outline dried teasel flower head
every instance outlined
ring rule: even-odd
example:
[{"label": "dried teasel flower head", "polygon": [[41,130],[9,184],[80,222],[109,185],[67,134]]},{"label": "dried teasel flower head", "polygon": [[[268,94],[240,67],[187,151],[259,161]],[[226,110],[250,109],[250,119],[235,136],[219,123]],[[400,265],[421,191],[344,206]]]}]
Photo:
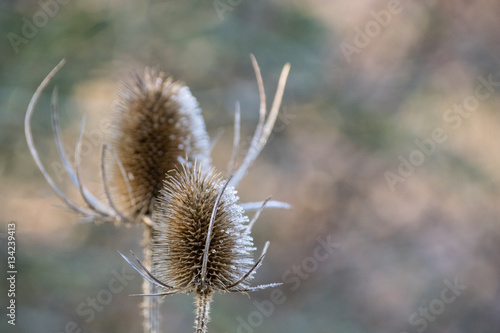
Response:
[{"label": "dried teasel flower head", "polygon": [[152,210],[153,199],[157,196],[162,186],[162,182],[167,172],[175,168],[178,163],[179,157],[199,160],[208,165],[210,161],[209,154],[209,140],[198,103],[191,93],[188,87],[162,72],[156,69],[146,68],[142,74],[134,73],[133,80],[124,84],[118,95],[117,109],[114,115],[112,144],[125,171],[127,179],[123,178],[120,166],[113,160],[111,169],[113,183],[112,194],[116,201],[117,208],[129,215],[135,215],[141,213],[149,214]]},{"label": "dried teasel flower head", "polygon": [[[250,292],[280,285],[276,283],[254,286],[248,284],[264,258],[270,242],[267,242],[259,259],[254,262],[253,253],[256,249],[250,234],[252,225],[239,204],[234,188],[228,186],[230,180],[225,180],[212,169],[204,170],[202,165],[187,163],[176,169],[166,178],[153,215],[152,271],[147,270],[136,257],[136,263],[125,257],[123,258],[149,281],[159,287],[162,292],[149,296],[161,296],[178,293],[195,293],[196,315],[195,328],[197,333],[206,332],[209,319],[210,306],[214,292]],[[267,201],[260,207],[263,209]]]},{"label": "dried teasel flower head", "polygon": [[[153,218],[153,274],[161,281],[175,289],[190,293],[202,294],[209,290],[224,291],[241,278],[254,264],[251,254],[255,249],[247,226],[248,218],[243,215],[244,211],[237,203],[236,191],[230,186],[223,190],[227,182],[213,168],[204,173],[202,166],[195,163],[192,167],[185,165],[177,169],[166,178]],[[208,257],[204,267],[204,252],[209,232],[211,238],[209,246]],[[251,274],[235,288],[245,290],[250,287],[245,283],[253,276]],[[215,214],[212,221],[212,213]]]},{"label": "dried teasel flower head", "polygon": [[[134,261],[122,255],[144,278],[158,287],[161,292],[149,296],[162,296],[177,293],[195,293],[196,317],[195,325],[196,333],[206,332],[209,319],[209,309],[213,292],[250,292],[278,285],[274,284],[252,286],[248,284],[262,262],[269,245],[267,241],[259,258],[255,262],[252,255],[255,250],[250,232],[252,227],[268,200],[263,202],[251,221],[244,215],[245,209],[238,201],[235,189],[267,141],[277,116],[290,64],[284,66],[273,105],[268,116],[266,111],[264,90],[259,69],[253,55],[252,60],[257,77],[261,99],[260,118],[250,147],[238,170],[227,180],[212,169],[204,169],[200,163],[187,161],[170,173],[165,180],[153,214],[152,271],[148,270],[136,256]],[[237,108],[235,120],[235,138],[230,170],[230,175],[235,164],[239,142],[239,109]]]},{"label": "dried teasel flower head", "polygon": [[202,332],[206,331],[206,325],[209,319],[209,307],[213,292],[245,292],[258,290],[277,285],[273,284],[252,287],[248,284],[262,260],[268,245],[258,261],[254,263],[253,254],[255,249],[250,232],[248,217],[244,216],[244,210],[237,204],[238,198],[233,187],[227,187],[228,181],[224,179],[212,169],[204,172],[202,166],[195,163],[192,167],[185,165],[178,169],[166,179],[153,218],[154,223],[152,261],[152,274],[165,285],[169,285],[168,293],[179,292],[196,294],[197,317],[195,327]]}]

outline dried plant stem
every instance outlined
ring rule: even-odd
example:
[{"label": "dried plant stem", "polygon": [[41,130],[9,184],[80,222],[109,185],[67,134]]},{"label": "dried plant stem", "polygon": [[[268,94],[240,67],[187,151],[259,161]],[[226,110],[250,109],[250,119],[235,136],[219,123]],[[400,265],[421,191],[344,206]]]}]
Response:
[{"label": "dried plant stem", "polygon": [[196,304],[196,314],[195,329],[196,329],[195,333],[207,333],[207,325],[210,319],[209,317],[210,305],[213,295],[213,291],[205,293],[199,294],[196,295],[195,306]]},{"label": "dried plant stem", "polygon": [[265,90],[259,66],[253,54],[250,55],[257,80],[260,98],[259,121],[247,153],[241,165],[235,173],[229,185],[236,188],[266,144],[271,133],[278,115],[287,79],[290,69],[290,65],[288,62],[283,68],[279,80],[277,89],[269,114],[267,114]]},{"label": "dried plant stem", "polygon": [[[160,333],[161,320],[160,309],[162,302],[162,297],[156,297],[144,296],[141,306],[143,317],[143,329],[145,333]],[[144,233],[143,243],[143,247],[144,266],[151,270],[152,241],[152,229],[150,226],[146,226]],[[158,288],[152,283],[145,278],[142,285],[142,290],[144,295],[154,294],[158,292]]]}]

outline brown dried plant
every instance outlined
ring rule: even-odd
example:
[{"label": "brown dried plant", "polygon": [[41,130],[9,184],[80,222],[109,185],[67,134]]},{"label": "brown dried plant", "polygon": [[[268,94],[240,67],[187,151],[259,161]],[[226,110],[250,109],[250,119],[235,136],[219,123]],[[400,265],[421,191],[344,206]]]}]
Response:
[{"label": "brown dried plant", "polygon": [[[269,245],[267,241],[258,260],[254,262],[252,253],[255,249],[250,234],[253,225],[268,201],[266,199],[251,221],[244,214],[244,210],[238,203],[235,189],[267,141],[276,120],[290,66],[285,64],[280,78],[277,91],[269,116],[267,116],[264,89],[257,63],[252,56],[252,60],[256,72],[261,100],[260,107],[260,119],[248,152],[238,170],[226,180],[212,168],[205,171],[197,161],[185,163],[168,175],[153,214],[153,238],[152,271],[148,270],[136,256],[134,261],[122,255],[144,278],[162,289],[160,293],[144,295],[154,297],[180,293],[194,293],[196,309],[195,333],[206,333],[210,306],[214,292],[239,292],[243,293],[259,290],[278,285],[276,283],[252,287],[248,283],[262,262]],[[239,142],[239,108],[237,107],[235,119],[235,138],[229,173],[235,165]]]},{"label": "brown dried plant", "polygon": [[[209,140],[198,103],[191,93],[188,87],[157,69],[146,68],[142,75],[134,73],[132,82],[125,82],[119,91],[117,109],[114,114],[112,123],[113,127],[111,142],[121,166],[114,161],[109,161],[112,178],[111,198],[115,198],[117,208],[129,216],[150,216],[167,172],[175,168],[181,155],[210,164]],[[160,332],[160,298],[147,298],[143,300],[144,332]],[[143,256],[147,267],[151,266],[152,227],[145,228],[143,243]],[[156,292],[154,285],[144,280],[143,289],[144,293]],[[121,169],[126,170],[126,179],[122,174]]]},{"label": "brown dried plant", "polygon": [[[150,214],[154,204],[154,200],[162,187],[162,182],[167,172],[175,168],[178,163],[179,156],[195,159],[206,164],[210,164],[209,149],[209,140],[198,103],[191,93],[188,87],[179,82],[174,82],[173,78],[155,69],[146,68],[143,75],[135,74],[132,82],[125,83],[119,93],[117,109],[112,122],[113,128],[111,142],[116,151],[118,158],[127,172],[128,184],[117,167],[112,168],[113,173],[112,177],[114,186],[112,196],[118,200],[117,207],[130,215]],[[129,196],[129,185],[132,192]]]},{"label": "brown dried plant", "polygon": [[[112,182],[111,197],[115,198],[117,208],[129,216],[150,216],[167,172],[175,168],[181,156],[198,160],[208,165],[210,164],[209,147],[209,140],[198,103],[187,86],[180,82],[175,82],[173,78],[156,69],[146,68],[142,75],[134,73],[132,82],[125,82],[119,91],[117,109],[114,114],[112,123],[113,127],[111,142],[121,166],[114,161],[110,161],[110,166]],[[143,302],[142,307],[145,320],[144,325],[144,332],[160,332],[160,298],[145,298]],[[143,243],[145,263],[147,267],[151,267],[151,250],[152,228],[146,227]],[[144,280],[143,289],[145,293],[155,292],[154,285]],[[122,175],[121,168],[126,169],[126,178]]]},{"label": "brown dried plant", "polygon": [[[241,212],[255,210],[255,216],[244,230],[233,226],[231,233],[233,240],[244,239],[251,244],[248,233],[263,207],[290,208],[286,203],[271,201],[237,204],[234,190],[267,142],[277,116],[289,68],[287,63],[282,73],[274,102],[268,118],[266,114],[266,102],[261,74],[255,58],[251,55],[252,63],[256,73],[260,97],[260,115],[258,124],[249,149],[240,167],[230,180],[224,181],[210,168],[210,147],[199,105],[187,87],[158,70],[146,68],[143,75],[134,74],[133,80],[123,85],[118,97],[118,109],[114,114],[112,144],[102,142],[100,168],[106,202],[99,201],[82,183],[79,170],[81,143],[84,125],[84,118],[81,124],[75,151],[75,159],[72,166],[63,147],[57,109],[57,91],[55,87],[52,95],[51,114],[53,129],[59,154],[66,171],[79,191],[86,206],[79,206],[62,192],[44,167],[35,146],[31,129],[31,118],[38,100],[44,89],[65,61],[61,61],[47,76],[37,89],[28,106],[25,121],[25,133],[30,151],[37,165],[48,183],[69,208],[80,215],[82,221],[92,222],[113,222],[120,225],[125,224],[140,223],[146,226],[144,234],[144,263],[138,262],[143,274],[148,276],[143,285],[143,295],[157,294],[157,288],[166,288],[151,277],[148,268],[159,273],[160,278],[169,280],[168,260],[158,260],[168,247],[165,238],[172,226],[165,210],[172,205],[173,197],[166,194],[183,179],[192,181],[183,183],[185,187],[177,188],[177,195],[189,198],[188,188],[200,190],[205,185],[212,195],[194,202],[206,218],[197,218],[199,236],[205,235],[206,240],[212,239],[211,232],[215,236],[222,225],[242,225],[248,221]],[[263,254],[246,276],[236,285],[203,283],[203,293],[206,297],[199,299],[198,326],[205,332],[208,319],[209,295],[223,286],[229,291],[254,291],[246,284],[262,260]],[[162,298],[145,296],[143,304],[144,332],[160,332],[160,319],[159,306]],[[239,139],[239,107],[237,107],[235,118],[235,132],[233,154],[230,165],[231,173],[236,161]],[[207,278],[211,271],[208,253],[211,242],[207,241],[203,252],[204,268],[200,273]],[[247,258],[240,263],[232,276],[223,275],[226,282],[248,267],[251,259]],[[218,218],[229,207],[241,213],[226,220]],[[212,211],[213,218],[206,220],[207,209]],[[234,249],[234,243],[228,242],[225,247]],[[106,157],[108,150],[113,154],[113,160]],[[175,283],[177,290],[189,290]],[[253,248],[249,245],[246,249],[246,257]],[[169,170],[175,171],[164,178]],[[113,180],[108,182],[108,172]]]},{"label": "brown dried plant", "polygon": [[[45,169],[39,157],[32,138],[30,121],[38,98],[51,78],[64,63],[64,59],[45,79],[35,93],[28,108],[25,125],[27,141],[34,159],[47,181],[70,209],[80,214],[84,221],[111,221],[119,224],[128,223],[143,222],[146,226],[143,239],[145,264],[149,267],[151,254],[151,209],[162,185],[167,171],[174,169],[178,163],[179,157],[193,158],[210,164],[209,140],[197,101],[191,94],[189,88],[158,70],[146,68],[143,74],[134,73],[133,80],[124,84],[118,93],[117,110],[113,113],[111,144],[103,143],[101,150],[101,170],[102,182],[107,199],[107,204],[100,201],[86,189],[81,180],[79,169],[80,147],[83,130],[83,120],[81,126],[76,148],[74,167],[69,162],[62,142],[57,109],[57,89],[53,92],[51,118],[57,146],[61,160],[69,176],[79,189],[87,207],[81,207],[71,201],[57,186]],[[160,299],[145,298],[142,306],[145,332],[159,332],[160,320],[159,309]],[[145,293],[153,292],[155,287],[145,280],[143,287]],[[112,152],[114,159],[108,161],[105,155],[108,150]],[[107,173],[111,174],[111,187],[107,180]]]}]

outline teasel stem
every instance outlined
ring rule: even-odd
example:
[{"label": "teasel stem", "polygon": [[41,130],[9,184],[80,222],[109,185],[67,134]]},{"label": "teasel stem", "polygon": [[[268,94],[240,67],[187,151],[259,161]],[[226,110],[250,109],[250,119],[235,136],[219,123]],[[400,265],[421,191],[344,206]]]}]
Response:
[{"label": "teasel stem", "polygon": [[[143,316],[143,329],[145,333],[160,333],[161,321],[160,309],[163,298],[161,297],[144,296],[141,305]],[[146,268],[150,270],[152,265],[151,259],[152,251],[152,234],[153,230],[151,226],[146,225],[143,238],[143,263]],[[146,279],[144,279],[142,286],[142,291],[144,295],[156,294],[158,291],[157,287]]]},{"label": "teasel stem", "polygon": [[195,300],[196,309],[195,333],[207,333],[207,325],[210,319],[209,317],[210,305],[212,301],[213,295],[213,291],[207,291],[207,292],[196,294],[196,302]]}]

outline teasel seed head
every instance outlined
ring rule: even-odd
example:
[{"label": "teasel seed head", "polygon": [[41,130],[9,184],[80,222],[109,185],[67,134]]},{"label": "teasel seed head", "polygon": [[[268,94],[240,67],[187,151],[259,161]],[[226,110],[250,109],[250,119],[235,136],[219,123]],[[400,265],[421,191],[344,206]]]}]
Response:
[{"label": "teasel seed head", "polygon": [[123,177],[116,161],[112,161],[110,169],[112,176],[112,193],[118,209],[130,216],[135,216],[140,213],[147,214],[151,213],[155,198],[159,193],[166,173],[177,165],[179,157],[196,159],[208,165],[210,161],[209,152],[209,140],[198,103],[191,93],[188,87],[162,72],[156,69],[146,68],[142,75],[135,73],[132,82],[125,83],[119,92],[116,112],[114,113],[112,144],[124,169],[127,180]]},{"label": "teasel seed head", "polygon": [[[249,271],[254,264],[253,255],[254,247],[252,238],[247,227],[248,218],[243,215],[244,211],[237,203],[236,191],[231,187],[227,187],[221,195],[226,181],[212,169],[204,171],[201,164],[194,163],[193,166],[183,165],[168,176],[165,181],[153,217],[153,231],[152,264],[153,275],[170,287],[189,293],[206,294],[215,291],[225,291]],[[203,273],[203,263],[207,237],[210,237],[206,265],[206,274]],[[253,272],[237,287],[243,290],[248,288],[247,281],[253,277]],[[214,218],[210,233],[211,218],[214,211]],[[220,194],[220,200],[216,201]]]}]

